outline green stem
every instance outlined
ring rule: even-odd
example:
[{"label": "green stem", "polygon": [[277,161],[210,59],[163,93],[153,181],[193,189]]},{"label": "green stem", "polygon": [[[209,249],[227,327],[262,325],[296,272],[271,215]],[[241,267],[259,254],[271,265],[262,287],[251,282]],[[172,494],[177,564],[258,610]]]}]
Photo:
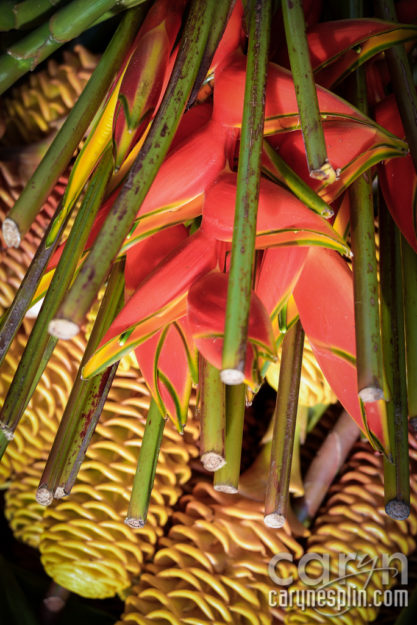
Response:
[{"label": "green stem", "polygon": [[410,420],[417,421],[417,326],[416,322],[417,316],[417,254],[409,245],[403,237],[402,240],[403,280],[404,282],[404,302],[405,324],[407,377],[408,413]]},{"label": "green stem", "polygon": [[245,362],[255,245],[256,229],[264,119],[264,108],[271,15],[271,0],[251,0],[249,10],[249,40],[244,101],[237,181],[236,205],[227,301],[221,378],[225,384],[242,384],[244,377],[243,372]]},{"label": "green stem", "polygon": [[327,151],[321,121],[315,84],[311,64],[305,30],[304,14],[301,0],[282,0],[282,11],[290,63],[295,89],[310,176],[317,179],[324,180],[331,184],[336,178],[336,174],[327,157]]},{"label": "green stem", "polygon": [[165,421],[155,401],[152,399],[147,418],[145,430],[139,454],[138,462],[133,484],[132,492],[127,515],[125,521],[127,525],[135,528],[144,526],[146,521],[148,509],[155,476],[159,452],[162,440]]},{"label": "green stem", "polygon": [[2,430],[0,430],[0,460],[1,460],[7,448],[9,441],[9,439],[7,438]]},{"label": "green stem", "polygon": [[43,159],[30,179],[22,193],[3,224],[3,232],[7,245],[18,247],[22,237],[28,230],[59,177],[70,161],[75,150],[85,133],[108,89],[115,74],[120,66],[145,14],[145,8],[141,7],[125,14],[107,48],[79,98],[54,139]]},{"label": "green stem", "polygon": [[298,199],[318,214],[325,218],[330,218],[335,214],[330,206],[301,179],[295,172],[274,149],[265,138],[263,144],[263,148],[267,156],[273,165],[275,169],[271,170],[265,167],[263,168],[266,174],[275,181],[284,183],[294,194]]},{"label": "green stem", "polygon": [[[48,225],[41,242],[16,294],[14,299],[11,305],[2,317],[0,333],[0,366],[3,361],[23,319],[41,279],[43,273],[55,249],[59,239],[67,223],[67,220],[62,221],[61,217],[62,213],[62,204],[60,204],[56,210],[55,214]],[[51,230],[59,220],[61,224],[53,244],[48,246],[47,243]]]},{"label": "green stem", "polygon": [[[403,44],[398,44],[385,51],[397,104],[399,109],[407,140],[414,165],[415,170],[417,173],[417,95],[410,66],[405,49]],[[388,21],[397,22],[397,17],[393,0],[376,0],[375,6],[379,17]]]},{"label": "green stem", "polygon": [[265,500],[265,514],[264,521],[267,526],[279,528],[283,526],[287,517],[290,479],[294,443],[295,425],[298,407],[298,400],[304,340],[304,333],[299,320],[287,333],[283,342],[278,390],[274,418],[274,428],[271,453],[271,460]]},{"label": "green stem", "polygon": [[7,0],[3,1],[0,13],[0,31],[8,31],[14,29],[19,29],[33,22],[38,18],[43,16],[57,7],[63,0],[38,0],[34,3],[33,0],[26,0],[16,3],[12,0]]},{"label": "green stem", "polygon": [[211,62],[220,40],[223,34],[234,5],[236,0],[222,0],[218,5],[216,12],[216,18],[210,31],[207,42],[206,47],[198,73],[188,101],[187,108],[188,109],[193,105],[200,89],[207,76]]},{"label": "green stem", "polygon": [[86,260],[56,316],[56,321],[62,321],[68,339],[79,331],[80,325],[108,272],[113,259],[119,251],[126,236],[168,150],[180,120],[196,77],[210,29],[214,20],[216,4],[214,0],[193,0],[190,9],[180,48],[170,80],[163,99],[143,146],[131,168],[126,181],[105,222]]},{"label": "green stem", "polygon": [[205,469],[209,471],[217,471],[225,464],[224,453],[225,408],[225,387],[220,378],[220,374],[219,370],[207,361],[202,358],[201,367],[201,416],[200,453],[201,461]]},{"label": "green stem", "polygon": [[245,410],[245,397],[246,389],[244,384],[236,385],[226,386],[226,426],[225,449],[225,456],[226,464],[214,473],[214,488],[218,491],[233,494],[238,492],[243,434],[243,430]]},{"label": "green stem", "polygon": [[[9,47],[6,54],[0,56],[0,94],[10,87],[13,83],[27,72],[32,71],[43,61],[62,46],[82,33],[91,26],[105,13],[111,9],[117,4],[117,0],[91,0],[87,2],[83,0],[74,0],[59,10],[44,24],[40,26],[16,43]],[[138,0],[137,4],[144,0]]]},{"label": "green stem", "polygon": [[[239,483],[239,493],[244,496],[257,501],[261,501],[265,499],[268,480],[268,474],[271,461],[271,454],[274,422],[274,418],[272,418],[267,431],[263,436],[261,449],[252,465],[240,476]],[[297,414],[291,471],[289,488],[296,498],[303,496],[303,483],[301,474],[300,455],[300,447],[303,427],[306,427],[306,423],[308,414],[308,407],[299,405]]]},{"label": "green stem", "polygon": [[[83,202],[80,208],[70,234],[48,290],[46,296],[18,366],[4,403],[0,417],[1,426],[7,435],[12,436],[15,429],[30,399],[33,389],[33,380],[42,373],[40,366],[46,346],[51,342],[51,338],[48,334],[48,326],[56,311],[71,281],[79,259],[81,255],[95,216],[103,198],[107,182],[112,170],[113,161],[110,147],[105,154],[92,177]],[[53,343],[57,341],[54,336]]]},{"label": "green stem", "polygon": [[78,370],[76,378],[40,481],[37,496],[38,502],[44,505],[49,505],[52,501],[53,496],[61,497],[70,493],[101,412],[117,368],[118,362],[100,374],[88,380],[82,378],[83,367],[94,352],[113,320],[123,305],[124,291],[124,261],[117,261],[113,267],[105,293],[91,334]]},{"label": "green stem", "polygon": [[[357,356],[357,372],[359,396],[363,402],[373,402],[383,398],[382,381],[382,353],[380,331],[377,266],[374,221],[374,212],[371,171],[367,171],[355,180],[350,187],[350,209],[351,243],[353,255],[353,272],[355,311],[356,348]],[[363,113],[367,114],[366,86],[364,68],[359,68],[355,74],[355,104]]]},{"label": "green stem", "polygon": [[383,358],[389,400],[386,404],[387,412],[389,446],[393,462],[384,457],[384,484],[386,508],[387,514],[393,518],[399,520],[407,518],[410,510],[409,464],[407,402],[404,335],[404,318],[402,282],[401,236],[388,211],[380,193],[380,210],[379,214],[380,234],[381,311]]}]

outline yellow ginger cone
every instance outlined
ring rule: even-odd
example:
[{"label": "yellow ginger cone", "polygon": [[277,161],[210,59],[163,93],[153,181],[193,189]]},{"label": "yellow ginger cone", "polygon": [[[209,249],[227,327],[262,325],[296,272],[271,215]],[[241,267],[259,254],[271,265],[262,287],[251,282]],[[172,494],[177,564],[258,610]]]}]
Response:
[{"label": "yellow ginger cone", "polygon": [[[385,512],[384,505],[383,472],[381,456],[376,456],[366,443],[357,443],[340,479],[330,490],[330,496],[317,518],[308,541],[307,553],[330,556],[330,580],[335,579],[341,574],[338,565],[339,554],[366,554],[367,558],[375,558],[375,569],[383,565],[382,554],[390,555],[396,553],[407,555],[413,552],[416,546],[415,537],[417,533],[417,479],[415,475],[411,475],[411,510],[409,518],[405,521],[394,521]],[[357,590],[366,589],[367,605],[360,607],[352,607],[343,614],[344,608],[338,610],[330,605],[315,608],[309,607],[301,610],[295,606],[289,610],[285,621],[286,625],[311,625],[315,623],[333,625],[363,625],[374,620],[378,612],[378,607],[371,605],[375,590],[387,590],[396,581],[390,575],[389,584],[383,585],[383,571],[375,571],[371,574],[362,572],[370,566],[360,568],[360,560],[354,560],[347,566],[347,574],[354,574],[346,580],[349,586]],[[321,575],[323,571],[320,563],[314,560],[306,565],[307,574],[313,578]],[[347,586],[340,582],[334,582],[326,588],[335,592],[345,590]],[[316,588],[299,582],[290,588],[290,592]],[[410,451],[413,462],[417,460],[415,441],[411,441],[413,447]],[[401,570],[399,563],[394,560],[391,566],[396,566]]]},{"label": "yellow ginger cone", "polygon": [[45,463],[45,461],[39,461],[28,467],[21,473],[13,479],[5,495],[5,514],[15,538],[20,541],[34,548],[38,548],[41,534],[44,528],[43,519],[45,508],[36,501],[36,492]]},{"label": "yellow ginger cone", "polygon": [[3,145],[11,146],[22,143],[32,143],[39,140],[50,132],[59,128],[60,124],[72,108],[77,100],[97,63],[97,57],[78,44],[72,51],[63,51],[63,63],[57,63],[54,59],[49,60],[45,69],[30,74],[29,78],[21,85],[14,87],[2,101],[2,113],[4,128],[4,134],[1,141]]},{"label": "yellow ginger cone", "polygon": [[[45,508],[37,502],[35,496],[47,457],[52,444],[75,378],[76,373],[85,347],[85,342],[80,336],[70,341],[58,344],[21,419],[13,439],[9,444],[0,464],[0,475],[4,484],[5,480],[11,478],[10,486],[5,496],[5,515],[16,538],[34,548],[38,547],[40,536],[43,530],[43,519]],[[24,347],[33,321],[25,320],[23,326],[7,354],[0,373],[0,405],[4,400],[6,383],[10,383],[20,355]]]},{"label": "yellow ginger cone", "polygon": [[[32,466],[36,461],[46,460],[73,384],[78,367],[85,348],[85,340],[81,337],[77,337],[73,340],[58,344],[40,380],[33,396],[15,432],[13,440],[9,444],[0,464],[0,478],[3,483],[12,475],[17,476]],[[33,322],[25,319],[23,325],[6,356],[0,371],[0,406],[2,405],[8,387],[12,379],[18,363],[19,358],[26,344]]]},{"label": "yellow ginger cone", "polygon": [[[294,560],[302,556],[303,550],[287,526],[278,530],[267,528],[263,520],[263,504],[242,497],[216,492],[210,484],[202,482],[196,485],[191,495],[184,496],[181,503],[183,511],[174,513],[174,524],[167,537],[160,539],[159,547],[152,564],[147,565],[139,583],[133,589],[126,601],[125,611],[117,625],[147,625],[151,623],[157,625],[222,625],[229,623],[236,625],[270,625],[274,618],[281,618],[281,612],[270,608],[268,603],[269,591],[274,587],[268,575],[268,563],[273,554],[286,552],[294,555]],[[296,565],[283,560],[279,566],[279,574],[283,577],[296,574]]]},{"label": "yellow ginger cone", "polygon": [[150,399],[149,392],[137,373],[131,370],[115,379],[95,433],[89,446],[77,480],[68,499],[57,500],[46,510],[44,518],[45,528],[40,541],[41,560],[47,573],[60,585],[85,597],[94,598],[110,597],[127,589],[142,571],[143,564],[153,558],[157,541],[163,535],[163,529],[172,513],[172,509],[182,492],[182,486],[191,476],[189,461],[198,454],[196,443],[198,428],[190,421],[183,438],[167,422],[161,447],[146,525],[141,529],[133,529],[124,524]]}]

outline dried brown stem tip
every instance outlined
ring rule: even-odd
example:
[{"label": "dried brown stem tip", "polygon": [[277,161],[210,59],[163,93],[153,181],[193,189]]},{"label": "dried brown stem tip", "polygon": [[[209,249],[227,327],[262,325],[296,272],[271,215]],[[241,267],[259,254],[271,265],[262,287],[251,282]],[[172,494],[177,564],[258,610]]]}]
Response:
[{"label": "dried brown stem tip", "polygon": [[310,170],[310,177],[314,179],[320,180],[325,182],[328,184],[332,184],[338,177],[338,173],[327,160],[319,167],[321,168]]}]

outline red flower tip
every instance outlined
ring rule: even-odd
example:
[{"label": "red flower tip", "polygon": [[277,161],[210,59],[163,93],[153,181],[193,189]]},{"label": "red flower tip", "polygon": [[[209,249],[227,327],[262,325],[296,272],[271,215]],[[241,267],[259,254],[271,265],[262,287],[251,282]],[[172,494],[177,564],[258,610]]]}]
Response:
[{"label": "red flower tip", "polygon": [[[203,356],[214,366],[220,369],[221,365],[228,283],[228,275],[217,271],[212,271],[194,282],[188,294],[188,319],[195,344]],[[244,373],[248,383],[253,387],[258,382],[255,374],[257,367],[257,356],[261,354],[270,359],[275,358],[275,344],[270,319],[260,298],[253,292],[251,296],[250,312],[248,330],[248,341],[252,348],[247,350]]]}]

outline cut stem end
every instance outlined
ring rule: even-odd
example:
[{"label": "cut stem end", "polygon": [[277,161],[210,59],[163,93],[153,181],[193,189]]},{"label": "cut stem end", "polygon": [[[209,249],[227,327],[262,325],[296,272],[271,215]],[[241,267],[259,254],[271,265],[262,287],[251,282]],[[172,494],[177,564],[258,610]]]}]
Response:
[{"label": "cut stem end", "polygon": [[36,493],[36,500],[39,504],[44,506],[48,506],[52,503],[53,499],[53,495],[51,491],[45,486],[40,486],[42,487],[39,487]]},{"label": "cut stem end", "polygon": [[8,247],[12,247],[19,248],[21,241],[21,236],[19,228],[17,224],[14,220],[10,218],[6,218],[3,223],[2,230],[5,243]]},{"label": "cut stem end", "polygon": [[407,519],[410,513],[410,508],[409,504],[397,499],[393,499],[386,504],[385,509],[386,513],[394,520],[403,520]]},{"label": "cut stem end", "polygon": [[55,491],[54,496],[57,499],[61,499],[68,495],[63,487],[57,487]]},{"label": "cut stem end", "polygon": [[284,526],[285,522],[285,518],[282,514],[276,513],[271,513],[264,516],[264,522],[267,527],[274,528],[281,528]]},{"label": "cut stem end", "polygon": [[244,376],[243,372],[237,369],[223,369],[220,373],[220,378],[223,383],[231,386],[236,385],[242,384],[244,381]]},{"label": "cut stem end", "polygon": [[79,333],[80,329],[79,325],[69,320],[65,319],[54,319],[49,323],[48,330],[49,334],[59,339],[69,340],[75,336]]},{"label": "cut stem end", "polygon": [[0,426],[1,429],[5,438],[8,440],[6,441],[12,441],[14,437],[14,431],[7,426]]},{"label": "cut stem end", "polygon": [[234,486],[227,484],[215,484],[214,486],[214,490],[225,493],[230,494],[236,494],[238,493],[238,489]]},{"label": "cut stem end", "polygon": [[133,529],[142,528],[146,525],[144,520],[140,518],[130,517],[126,517],[124,523]]},{"label": "cut stem end", "polygon": [[216,452],[211,451],[203,454],[200,459],[204,467],[207,471],[214,472],[223,467],[226,463],[224,457],[220,454]]},{"label": "cut stem end", "polygon": [[338,176],[338,171],[333,168],[331,164],[326,160],[319,168],[310,170],[310,177],[327,183],[327,184],[331,184],[337,180]]},{"label": "cut stem end", "polygon": [[376,386],[368,386],[360,390],[358,394],[363,403],[371,403],[380,400],[384,399],[384,394],[382,389]]}]

